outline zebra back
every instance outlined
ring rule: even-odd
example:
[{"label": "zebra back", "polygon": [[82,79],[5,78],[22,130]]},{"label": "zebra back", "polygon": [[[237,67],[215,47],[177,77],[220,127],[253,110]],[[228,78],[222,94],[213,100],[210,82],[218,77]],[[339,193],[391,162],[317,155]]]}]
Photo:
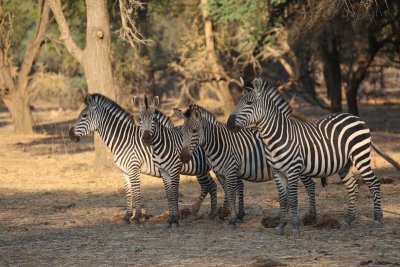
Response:
[{"label": "zebra back", "polygon": [[158,110],[155,110],[154,117],[161,125],[167,128],[171,128],[175,126],[174,125],[170,118],[162,112]]}]

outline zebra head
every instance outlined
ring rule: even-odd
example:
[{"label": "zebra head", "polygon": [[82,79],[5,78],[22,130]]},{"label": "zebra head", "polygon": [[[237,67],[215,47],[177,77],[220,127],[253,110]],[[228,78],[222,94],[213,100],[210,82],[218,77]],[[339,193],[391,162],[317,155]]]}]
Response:
[{"label": "zebra head", "polygon": [[85,99],[84,102],[87,106],[83,109],[78,118],[74,123],[69,132],[70,139],[74,142],[79,142],[81,137],[85,136],[98,129],[98,121],[99,121],[98,117],[97,104],[95,100],[96,95],[92,95],[88,94]]},{"label": "zebra head", "polygon": [[150,146],[151,144],[152,135],[154,127],[154,119],[159,106],[159,100],[158,96],[155,96],[151,104],[148,104],[147,96],[145,96],[143,101],[139,97],[135,97],[133,101],[135,107],[139,112],[137,116],[140,125],[141,137],[142,143],[147,146]]},{"label": "zebra head", "polygon": [[227,124],[227,128],[233,132],[237,132],[241,129],[248,126],[252,125],[256,125],[261,119],[264,113],[263,107],[261,104],[262,100],[262,96],[263,90],[266,84],[261,78],[255,78],[252,83],[253,86],[251,87],[244,86],[245,92],[239,101],[234,112],[230,115]]},{"label": "zebra head", "polygon": [[179,118],[184,119],[184,123],[181,129],[183,137],[182,150],[180,156],[181,162],[185,163],[189,162],[192,156],[193,151],[198,147],[201,141],[200,139],[202,135],[202,119],[200,111],[196,105],[191,105],[184,114],[180,109],[174,108],[174,112]]}]

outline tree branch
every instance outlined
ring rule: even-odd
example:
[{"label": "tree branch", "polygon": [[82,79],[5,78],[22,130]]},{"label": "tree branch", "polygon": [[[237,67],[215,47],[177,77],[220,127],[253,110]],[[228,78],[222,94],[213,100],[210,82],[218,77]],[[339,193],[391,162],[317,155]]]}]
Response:
[{"label": "tree branch", "polygon": [[61,35],[60,38],[64,43],[67,49],[74,58],[80,63],[82,63],[83,53],[82,49],[79,48],[73,40],[69,29],[68,22],[67,22],[63,12],[62,9],[60,0],[47,0],[47,2],[51,9],[58,25],[59,29]]},{"label": "tree branch", "polygon": [[39,1],[39,9],[40,10],[38,19],[36,25],[36,29],[35,33],[34,38],[28,46],[25,52],[24,58],[22,62],[21,68],[19,72],[18,79],[18,90],[26,90],[29,80],[28,76],[31,71],[33,65],[39,54],[41,46],[42,46],[43,42],[48,21],[49,15],[50,10],[48,5],[46,4],[45,0]]}]

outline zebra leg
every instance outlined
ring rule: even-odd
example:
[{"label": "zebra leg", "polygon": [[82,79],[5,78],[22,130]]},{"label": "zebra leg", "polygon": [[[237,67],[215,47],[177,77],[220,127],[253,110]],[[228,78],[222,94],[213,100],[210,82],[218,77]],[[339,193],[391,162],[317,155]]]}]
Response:
[{"label": "zebra leg", "polygon": [[239,178],[236,179],[238,179],[237,184],[238,182],[237,195],[239,200],[239,204],[237,218],[238,222],[243,222],[243,219],[245,215],[244,206],[244,195],[243,197],[244,191],[244,185],[243,181]]},{"label": "zebra leg", "polygon": [[228,223],[230,227],[230,228],[235,229],[236,225],[237,216],[236,207],[236,199],[237,185],[238,181],[236,172],[232,172],[227,174],[226,175],[226,190],[225,190],[228,200],[228,204],[230,215],[229,221]]},{"label": "zebra leg", "polygon": [[162,174],[162,178],[164,183],[169,209],[169,219],[168,217],[166,228],[171,228],[172,226],[176,227],[179,226],[179,209],[178,205],[179,191],[179,173],[169,175],[164,172]]},{"label": "zebra leg", "polygon": [[381,205],[381,204],[380,182],[377,178],[372,170],[370,166],[370,158],[367,159],[369,160],[363,162],[359,161],[355,163],[355,165],[362,177],[364,182],[368,185],[370,191],[373,197],[374,205],[374,222],[372,226],[372,227],[376,228],[381,226],[381,220],[383,216]]},{"label": "zebra leg", "polygon": [[137,224],[139,223],[141,218],[142,218],[142,207],[141,200],[140,179],[140,172],[139,168],[135,168],[130,174],[129,177],[132,190],[133,198],[133,200],[135,204],[135,213],[133,217],[131,219],[131,223],[133,224]]},{"label": "zebra leg", "polygon": [[130,223],[130,219],[133,214],[132,203],[132,189],[131,182],[129,176],[130,175],[124,174],[124,184],[126,199],[126,213],[124,217],[123,218],[124,221],[129,224]]},{"label": "zebra leg", "polygon": [[192,213],[193,215],[197,214],[204,199],[207,195],[209,193],[210,193],[211,203],[211,211],[210,215],[214,214],[216,212],[217,202],[217,187],[215,183],[211,177],[209,173],[206,174],[197,176],[197,178],[201,188],[201,192],[199,197],[197,201],[193,204],[192,209]]},{"label": "zebra leg", "polygon": [[298,210],[298,184],[299,176],[297,171],[292,171],[288,177],[288,202],[291,213],[291,218],[290,216],[292,227],[292,234],[295,235],[299,235],[300,233],[299,227]]},{"label": "zebra leg", "polygon": [[306,225],[310,225],[316,222],[317,218],[316,206],[315,195],[315,184],[312,179],[311,177],[300,177],[301,180],[305,187],[306,188],[309,199],[309,213],[304,216],[303,220],[303,224]]},{"label": "zebra leg", "polygon": [[224,193],[224,201],[222,209],[219,211],[218,212],[218,216],[220,220],[224,220],[226,216],[230,215],[229,214],[228,205],[228,201],[226,189],[226,180],[224,176],[216,174],[217,178],[223,189]]},{"label": "zebra leg", "polygon": [[274,177],[278,192],[278,195],[280,207],[280,221],[278,226],[276,227],[275,232],[278,235],[283,235],[284,233],[284,227],[286,226],[287,222],[287,178],[283,175],[275,171],[274,173]]},{"label": "zebra leg", "polygon": [[343,169],[339,171],[339,175],[348,192],[349,198],[348,209],[346,215],[345,222],[344,220],[341,224],[341,228],[344,229],[349,227],[352,222],[355,218],[356,206],[358,190],[358,184],[356,180],[350,170],[351,165],[347,164]]}]

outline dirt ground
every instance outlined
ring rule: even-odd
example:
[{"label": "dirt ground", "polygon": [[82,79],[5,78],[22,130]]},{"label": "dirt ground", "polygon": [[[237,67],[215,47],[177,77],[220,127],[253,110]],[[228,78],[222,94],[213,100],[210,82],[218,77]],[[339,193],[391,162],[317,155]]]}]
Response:
[{"label": "dirt ground", "polygon": [[[358,216],[351,229],[342,230],[324,227],[302,226],[300,237],[293,237],[288,234],[282,237],[274,236],[274,228],[265,228],[260,222],[264,216],[274,217],[278,212],[277,193],[273,182],[258,184],[245,183],[245,223],[238,225],[237,230],[230,230],[224,222],[208,219],[203,216],[193,222],[182,218],[180,227],[175,229],[164,229],[164,219],[154,217],[138,226],[122,224],[119,220],[124,213],[125,201],[122,176],[116,168],[102,169],[94,165],[94,154],[90,136],[78,144],[72,144],[67,137],[68,126],[78,113],[69,111],[44,111],[34,113],[37,124],[36,134],[29,136],[15,136],[6,113],[0,113],[0,266],[136,266],[282,266],[289,265],[312,266],[353,266],[400,265],[400,173],[374,153],[373,164],[377,175],[386,181],[382,186],[384,217],[382,229],[374,230],[369,227],[373,214],[372,200],[366,185],[361,185],[358,206]],[[361,108],[361,114],[373,131],[373,140],[400,162],[400,105],[377,105]],[[339,221],[343,219],[347,205],[347,192],[336,177],[330,177],[328,188],[322,188],[317,180],[317,204],[319,219],[325,214]],[[147,215],[161,215],[167,207],[162,181],[158,178],[141,176],[142,197]],[[182,177],[180,189],[180,209],[189,208],[201,189],[192,177]],[[299,209],[301,216],[307,212],[307,198],[304,188],[299,186]],[[316,116],[314,107],[304,107],[302,112],[311,118]],[[200,214],[207,214],[210,204],[208,198],[203,205]],[[223,194],[219,186],[218,202],[222,203]]]}]

